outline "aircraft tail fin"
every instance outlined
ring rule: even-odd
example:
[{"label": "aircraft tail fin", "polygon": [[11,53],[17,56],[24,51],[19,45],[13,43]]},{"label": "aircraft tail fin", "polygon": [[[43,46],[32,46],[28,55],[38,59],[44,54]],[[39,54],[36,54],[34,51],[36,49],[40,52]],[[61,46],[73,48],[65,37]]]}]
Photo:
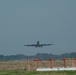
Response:
[{"label": "aircraft tail fin", "polygon": [[38,40],[37,43],[38,46],[40,44]]}]

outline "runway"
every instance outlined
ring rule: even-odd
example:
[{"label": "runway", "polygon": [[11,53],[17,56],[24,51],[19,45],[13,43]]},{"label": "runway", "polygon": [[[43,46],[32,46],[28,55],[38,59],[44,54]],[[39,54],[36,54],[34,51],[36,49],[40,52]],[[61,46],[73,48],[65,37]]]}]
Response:
[{"label": "runway", "polygon": [[67,71],[76,70],[76,66],[75,68],[69,67],[66,68],[62,67],[57,68],[53,67],[55,68],[37,68],[36,71]]}]

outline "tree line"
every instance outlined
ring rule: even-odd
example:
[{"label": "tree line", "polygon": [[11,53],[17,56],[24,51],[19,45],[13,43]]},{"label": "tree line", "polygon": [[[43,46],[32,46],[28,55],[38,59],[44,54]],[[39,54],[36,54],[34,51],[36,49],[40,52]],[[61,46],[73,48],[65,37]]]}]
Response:
[{"label": "tree line", "polygon": [[38,53],[35,55],[31,55],[29,56],[21,54],[15,55],[9,55],[3,56],[5,55],[0,55],[0,60],[24,60],[31,59],[31,60],[35,59],[46,60],[53,59],[57,59],[70,58],[76,58],[76,52],[71,52],[73,53],[65,53],[58,55],[56,55],[51,53],[47,54],[49,53]]}]

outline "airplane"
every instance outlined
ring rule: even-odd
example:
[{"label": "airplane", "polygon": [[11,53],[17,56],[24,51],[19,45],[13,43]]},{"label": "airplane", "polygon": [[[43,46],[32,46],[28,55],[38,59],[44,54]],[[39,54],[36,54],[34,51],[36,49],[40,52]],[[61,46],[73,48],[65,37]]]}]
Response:
[{"label": "airplane", "polygon": [[40,44],[38,40],[37,43],[38,44],[36,44],[24,45],[25,46],[29,46],[27,47],[32,46],[36,48],[39,47],[43,48],[41,47],[46,46],[55,45],[53,44]]}]

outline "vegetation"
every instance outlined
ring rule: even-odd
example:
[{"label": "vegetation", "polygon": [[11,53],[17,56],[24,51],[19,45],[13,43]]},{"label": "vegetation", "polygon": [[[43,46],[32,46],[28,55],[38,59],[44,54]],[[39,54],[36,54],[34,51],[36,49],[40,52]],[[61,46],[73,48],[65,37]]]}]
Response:
[{"label": "vegetation", "polygon": [[8,71],[10,70],[6,70],[4,71],[0,71],[0,75],[76,75],[76,71],[58,71],[46,72],[42,72],[30,71],[17,70],[12,70]]},{"label": "vegetation", "polygon": [[71,52],[73,53],[65,53],[60,55],[56,55],[49,53],[51,54],[43,53],[37,53],[36,55],[28,56],[20,54],[16,55],[10,55],[8,56],[0,55],[0,60],[16,60],[29,59],[36,59],[34,58],[38,59],[36,58],[43,60],[53,59],[57,59],[70,58],[76,58],[76,52]]}]

